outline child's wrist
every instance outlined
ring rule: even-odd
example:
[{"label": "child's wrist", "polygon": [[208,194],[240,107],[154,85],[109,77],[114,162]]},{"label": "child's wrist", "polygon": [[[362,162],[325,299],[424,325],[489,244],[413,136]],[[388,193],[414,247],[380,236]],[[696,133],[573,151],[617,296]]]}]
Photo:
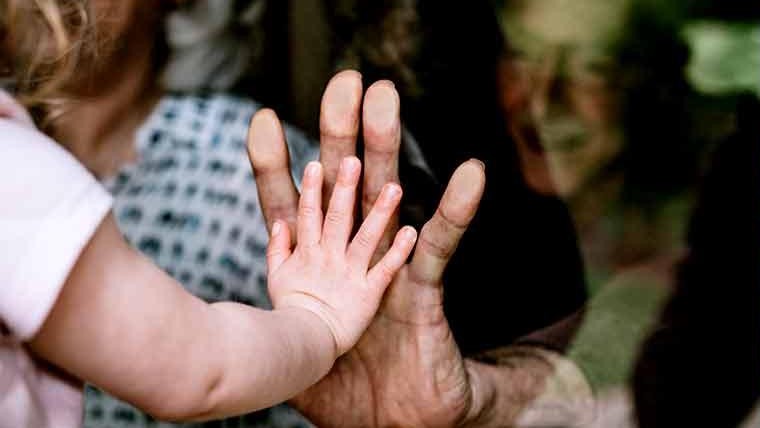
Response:
[{"label": "child's wrist", "polygon": [[301,337],[304,343],[309,345],[312,349],[312,353],[320,357],[319,360],[325,362],[326,366],[324,373],[326,374],[340,354],[337,338],[332,327],[327,320],[323,316],[312,309],[301,305],[278,305],[274,310],[287,318],[296,324]]}]

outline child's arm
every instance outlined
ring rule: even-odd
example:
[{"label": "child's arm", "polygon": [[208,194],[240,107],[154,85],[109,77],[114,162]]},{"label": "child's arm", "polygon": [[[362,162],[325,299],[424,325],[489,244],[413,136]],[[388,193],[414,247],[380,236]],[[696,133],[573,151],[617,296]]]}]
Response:
[{"label": "child's arm", "polygon": [[335,359],[354,345],[375,314],[385,288],[411,252],[416,236],[412,228],[403,229],[384,258],[373,267],[369,266],[371,256],[400,198],[400,187],[389,184],[352,242],[348,243],[360,167],[358,159],[350,158],[344,163],[323,224],[321,206],[322,171],[318,163],[312,163],[304,180],[298,223],[299,244],[291,250],[289,229],[281,222],[271,240],[268,255],[270,292],[275,309],[270,312],[232,303],[205,304],[124,243],[111,216],[105,220],[79,258],[43,328],[29,344],[36,353],[74,375],[96,385],[164,420],[209,419],[247,412],[280,403],[311,385],[328,372]]}]

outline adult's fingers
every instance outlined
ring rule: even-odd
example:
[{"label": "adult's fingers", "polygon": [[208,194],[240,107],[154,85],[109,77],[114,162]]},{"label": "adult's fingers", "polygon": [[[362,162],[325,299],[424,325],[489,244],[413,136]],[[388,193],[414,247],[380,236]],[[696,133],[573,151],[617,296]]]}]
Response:
[{"label": "adult's fingers", "polygon": [[252,117],[249,129],[247,145],[248,153],[255,177],[260,204],[269,230],[276,219],[285,221],[289,227],[290,231],[295,232],[295,228],[299,195],[291,175],[288,152],[284,134],[281,124],[274,111],[267,109],[261,109]]},{"label": "adult's fingers", "polygon": [[445,268],[455,250],[461,237],[475,214],[485,187],[485,176],[484,165],[479,160],[469,160],[458,167],[451,178],[438,207],[432,218],[423,226],[410,267],[410,276],[413,281],[426,284],[439,285]]},{"label": "adult's fingers", "polygon": [[284,222],[276,220],[273,223],[271,235],[267,250],[267,259],[268,271],[270,274],[278,269],[291,255],[291,242],[288,225]]},{"label": "adult's fingers", "polygon": [[358,134],[362,92],[362,84],[361,75],[355,70],[346,70],[335,75],[328,84],[322,98],[320,120],[320,161],[323,165],[325,177],[323,194],[325,206],[331,194],[336,181],[340,163],[343,158],[354,155],[356,151],[356,139]]},{"label": "adult's fingers", "polygon": [[[364,218],[368,214],[386,183],[399,181],[398,165],[401,134],[399,96],[392,82],[388,81],[379,81],[370,86],[365,95],[363,107],[363,131],[365,148],[364,159],[365,170],[362,197],[362,213]],[[398,228],[398,215],[394,214],[378,246],[378,255],[384,252],[389,247]]]}]

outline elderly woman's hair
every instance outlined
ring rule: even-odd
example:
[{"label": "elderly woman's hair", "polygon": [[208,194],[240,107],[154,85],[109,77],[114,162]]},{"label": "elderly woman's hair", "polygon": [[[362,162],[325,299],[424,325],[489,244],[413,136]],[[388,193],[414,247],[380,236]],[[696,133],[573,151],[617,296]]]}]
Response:
[{"label": "elderly woman's hair", "polygon": [[91,43],[91,29],[89,12],[86,0],[0,0],[0,83],[16,92],[18,99],[26,106],[31,109],[43,108],[50,111],[63,103],[62,89],[74,74],[78,59],[89,49],[94,49]]}]

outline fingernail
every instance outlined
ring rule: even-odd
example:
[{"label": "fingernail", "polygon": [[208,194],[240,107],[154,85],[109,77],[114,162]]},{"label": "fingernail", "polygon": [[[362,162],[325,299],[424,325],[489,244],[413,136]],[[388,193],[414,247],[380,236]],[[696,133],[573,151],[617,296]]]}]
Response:
[{"label": "fingernail", "polygon": [[307,166],[305,173],[305,175],[312,178],[316,176],[318,172],[319,168],[319,163],[314,161],[311,161]]},{"label": "fingernail", "polygon": [[358,163],[358,159],[352,156],[343,158],[340,168],[343,173],[348,174],[354,173],[357,167]]},{"label": "fingernail", "polygon": [[392,82],[381,82],[372,88],[372,94],[365,103],[365,110],[371,121],[374,126],[381,130],[385,130],[395,125],[398,119],[399,111],[399,101],[397,92]]},{"label": "fingernail", "polygon": [[386,184],[385,187],[385,191],[388,199],[394,199],[400,195],[401,194],[401,190],[399,186],[394,184]]},{"label": "fingernail", "polygon": [[472,162],[482,170],[484,171],[485,169],[485,164],[481,160],[473,158],[471,158],[470,161]]},{"label": "fingernail", "polygon": [[404,233],[404,239],[411,241],[414,241],[416,238],[416,232],[414,228],[410,226],[404,226],[403,235]]},{"label": "fingernail", "polygon": [[272,227],[271,234],[272,238],[273,237],[277,236],[280,232],[282,227],[280,222],[279,221],[275,221]]}]

